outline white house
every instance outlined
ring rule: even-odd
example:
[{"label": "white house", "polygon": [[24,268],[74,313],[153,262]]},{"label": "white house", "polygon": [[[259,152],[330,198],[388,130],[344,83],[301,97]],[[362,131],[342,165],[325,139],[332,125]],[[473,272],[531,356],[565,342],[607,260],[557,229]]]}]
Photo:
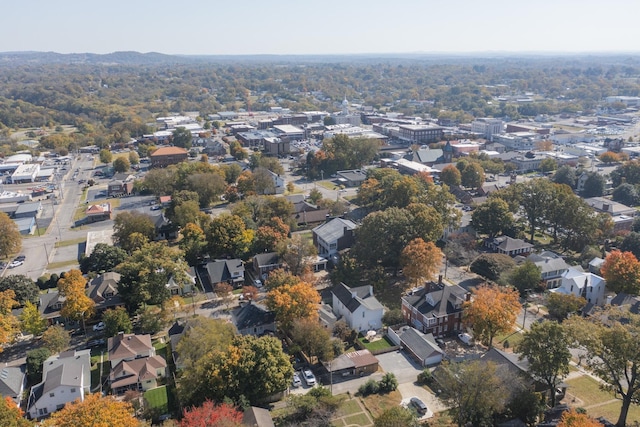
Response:
[{"label": "white house", "polygon": [[581,271],[574,268],[569,268],[562,276],[562,280],[559,287],[550,291],[565,294],[571,294],[584,297],[588,304],[592,304],[598,306],[602,306],[606,303],[605,294],[605,286],[606,284],[605,279],[595,274]]},{"label": "white house", "polygon": [[91,380],[90,371],[91,367],[90,356],[90,350],[76,351],[72,350],[49,357],[43,364],[43,381],[31,388],[27,408],[30,418],[36,419],[45,417],[52,413],[61,409],[68,403],[78,399],[83,400],[85,395],[89,393]]},{"label": "white house", "polygon": [[379,329],[382,327],[382,318],[384,311],[383,307],[373,294],[373,287],[369,285],[354,288],[350,288],[341,282],[332,289],[332,293],[333,311],[338,318],[342,317],[350,328],[358,332]]}]

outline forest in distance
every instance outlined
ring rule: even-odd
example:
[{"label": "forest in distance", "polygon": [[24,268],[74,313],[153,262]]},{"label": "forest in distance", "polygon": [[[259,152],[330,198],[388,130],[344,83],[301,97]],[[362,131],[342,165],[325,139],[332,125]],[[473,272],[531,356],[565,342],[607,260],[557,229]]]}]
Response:
[{"label": "forest in distance", "polygon": [[[345,97],[353,104],[370,106],[379,111],[388,111],[465,123],[476,117],[498,117],[512,120],[533,118],[540,114],[560,114],[593,113],[608,95],[636,96],[640,95],[640,55],[581,55],[465,56],[429,55],[281,56],[195,57],[123,52],[106,55],[41,53],[25,52],[21,53],[0,53],[0,123],[1,153],[11,152],[11,130],[69,125],[78,128],[72,140],[48,144],[53,148],[71,144],[105,146],[123,135],[139,136],[150,131],[146,123],[153,123],[158,116],[195,110],[203,117],[219,111],[267,111],[272,107],[288,108],[292,112],[315,111],[336,111]],[[533,102],[517,103],[517,97],[528,96]]]}]

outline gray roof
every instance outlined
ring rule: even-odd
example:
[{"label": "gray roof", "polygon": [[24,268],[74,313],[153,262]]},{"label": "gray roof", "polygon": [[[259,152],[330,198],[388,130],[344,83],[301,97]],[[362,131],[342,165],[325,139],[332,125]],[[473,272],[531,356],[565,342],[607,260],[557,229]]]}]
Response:
[{"label": "gray roof", "polygon": [[528,361],[526,357],[521,360],[519,358],[520,355],[516,353],[509,353],[493,348],[481,356],[481,360],[494,362],[498,366],[502,367],[506,366],[508,370],[516,374],[523,373],[528,373],[529,365]]},{"label": "gray roof", "polygon": [[624,293],[618,293],[611,301],[611,306],[617,306],[628,307],[630,312],[636,314],[640,314],[640,297],[631,295]]},{"label": "gray roof", "polygon": [[515,239],[508,236],[501,236],[493,239],[492,243],[497,247],[505,252],[509,252],[520,249],[528,249],[533,247],[533,245],[524,241],[520,239]]},{"label": "gray roof", "polygon": [[320,225],[316,227],[312,230],[317,236],[321,238],[326,242],[331,242],[335,241],[344,236],[345,227],[348,230],[353,230],[357,228],[357,225],[351,221],[340,218],[335,218],[330,221]]},{"label": "gray roof", "polygon": [[241,259],[231,259],[227,260],[217,260],[208,262],[206,266],[211,285],[218,283],[227,281],[233,279],[233,272],[244,272],[244,265]]},{"label": "gray roof", "polygon": [[342,171],[337,171],[337,175],[347,180],[356,182],[359,181],[364,181],[366,178],[366,172],[362,170],[346,170]]},{"label": "gray roof", "polygon": [[436,354],[443,354],[443,352],[435,342],[435,340],[432,334],[423,334],[411,327],[404,327],[399,335],[399,336],[403,344],[410,349],[412,353],[413,353],[422,360],[424,360]]},{"label": "gray roof", "polygon": [[47,393],[62,385],[82,387],[86,380],[82,376],[82,364],[67,363],[56,367],[47,373],[44,383],[43,393]]},{"label": "gray roof", "polygon": [[527,259],[533,262],[537,266],[541,269],[541,273],[547,273],[545,272],[568,270],[569,266],[562,257],[554,258],[546,258],[539,255],[535,255],[530,255]]},{"label": "gray roof", "polygon": [[[89,282],[89,289],[88,291],[89,297],[97,303],[102,303],[109,299],[116,299],[117,295],[117,301],[112,301],[112,305],[121,303],[122,301],[118,294],[118,285],[121,275],[116,272],[108,272],[100,275]],[[114,297],[106,297],[104,293],[113,293]]]},{"label": "gray roof", "polygon": [[442,159],[443,155],[443,149],[430,149],[426,148],[426,149],[421,148],[407,157],[409,157],[408,159],[416,162],[423,163],[434,163],[437,161]]},{"label": "gray roof", "polygon": [[42,206],[40,201],[35,202],[25,203],[19,205],[14,214],[14,215],[18,215],[27,213],[31,213],[35,216],[38,210],[40,210]]},{"label": "gray roof", "polygon": [[23,385],[25,377],[25,365],[23,365],[18,367],[10,366],[3,367],[0,371],[0,395],[4,396],[8,396],[12,398],[20,397],[20,394],[23,390]]},{"label": "gray roof", "polygon": [[270,413],[267,409],[251,406],[245,410],[243,414],[242,425],[246,426],[255,427],[276,427],[273,421]]},{"label": "gray roof", "polygon": [[341,283],[333,287],[332,292],[345,307],[352,313],[359,307],[362,305],[371,310],[381,309],[383,307],[373,294],[373,290],[372,286],[367,285],[354,288],[350,288],[343,283]]},{"label": "gray roof", "polygon": [[254,256],[254,262],[259,266],[263,266],[276,265],[280,263],[278,254],[275,252],[268,252],[264,253],[261,253]]},{"label": "gray roof", "polygon": [[[420,313],[425,315],[430,313],[434,316],[443,316],[462,311],[461,305],[466,299],[468,291],[458,285],[443,285],[431,284],[431,287],[423,287],[401,298],[417,309]],[[456,304],[460,307],[456,309]]]},{"label": "gray roof", "polygon": [[265,307],[252,301],[250,303],[240,307],[234,315],[236,328],[240,331],[250,328],[253,328],[258,326],[275,325],[275,313],[269,310]]}]

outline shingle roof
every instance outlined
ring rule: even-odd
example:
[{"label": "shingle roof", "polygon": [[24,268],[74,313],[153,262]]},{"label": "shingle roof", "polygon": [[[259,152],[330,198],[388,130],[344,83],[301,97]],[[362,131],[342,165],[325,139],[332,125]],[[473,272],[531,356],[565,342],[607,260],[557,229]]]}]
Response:
[{"label": "shingle roof", "polygon": [[209,278],[212,285],[218,283],[227,281],[232,279],[233,272],[244,272],[244,265],[240,259],[231,259],[229,260],[217,260],[208,262],[206,267]]},{"label": "shingle roof", "polygon": [[435,289],[423,287],[401,298],[424,315],[431,314],[435,316],[443,316],[447,314],[455,313],[461,311],[461,308],[456,308],[455,305],[460,304],[466,300],[467,291],[458,285],[439,285],[433,284]]},{"label": "shingle roof", "polygon": [[368,350],[367,349],[345,353],[332,360],[330,364],[328,363],[324,364],[327,370],[334,372],[346,369],[350,369],[373,365],[378,363],[378,359]]},{"label": "shingle roof", "polygon": [[133,358],[147,352],[152,348],[151,339],[149,334],[144,335],[126,334],[120,334],[108,339],[109,360]]},{"label": "shingle roof", "polygon": [[275,320],[275,313],[266,309],[267,308],[252,301],[250,303],[243,306],[235,313],[235,324],[237,329],[241,331],[242,330],[259,326],[274,324]]},{"label": "shingle roof", "polygon": [[278,254],[275,252],[268,252],[266,253],[261,253],[254,256],[254,260],[258,266],[276,265],[280,263]]},{"label": "shingle roof", "polygon": [[514,251],[520,249],[525,249],[532,248],[533,245],[524,241],[520,239],[514,239],[508,236],[501,236],[494,239],[494,243],[497,247],[506,252]]},{"label": "shingle roof", "polygon": [[[89,282],[89,287],[88,291],[89,297],[97,303],[101,303],[108,299],[115,298],[119,301],[113,301],[113,304],[118,304],[122,301],[118,294],[118,283],[121,277],[120,273],[114,272],[106,272],[95,278]],[[111,297],[107,297],[104,295],[110,293],[114,295]]]},{"label": "shingle roof", "polygon": [[312,230],[317,236],[321,238],[326,242],[332,242],[344,236],[344,229],[353,230],[357,228],[357,225],[351,221],[340,218],[335,218],[330,221],[320,225],[316,227]]},{"label": "shingle roof", "polygon": [[332,293],[335,294],[339,301],[352,313],[359,307],[362,305],[371,310],[379,309],[383,307],[373,294],[372,287],[367,285],[365,286],[350,288],[343,283],[340,283],[332,288]]},{"label": "shingle roof", "polygon": [[443,352],[435,342],[432,334],[428,334],[426,335],[422,334],[412,327],[405,327],[399,335],[402,342],[406,346],[417,356],[421,359],[424,360],[436,354],[443,354]]},{"label": "shingle roof", "polygon": [[112,369],[109,377],[112,388],[122,387],[137,383],[145,380],[157,378],[157,369],[166,368],[167,366],[165,359],[160,356],[151,356],[128,361],[121,361]]},{"label": "shingle roof", "polygon": [[0,371],[0,395],[4,396],[8,396],[12,398],[18,397],[22,390],[22,387],[25,376],[25,365],[18,367],[13,367],[9,366],[3,367]]}]

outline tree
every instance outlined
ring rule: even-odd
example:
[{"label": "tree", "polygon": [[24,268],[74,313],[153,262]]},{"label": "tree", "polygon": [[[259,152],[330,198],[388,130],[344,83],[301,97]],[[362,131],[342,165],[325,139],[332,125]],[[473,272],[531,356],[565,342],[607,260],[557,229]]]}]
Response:
[{"label": "tree", "polygon": [[438,271],[441,264],[443,255],[440,249],[432,242],[426,242],[420,238],[416,238],[407,245],[402,252],[401,257],[401,263],[404,275],[408,278],[411,284],[417,286],[424,281],[433,280]]},{"label": "tree", "polygon": [[180,251],[177,247],[171,247],[162,242],[151,242],[137,250],[124,262],[119,265],[117,269],[121,276],[118,286],[118,291],[125,302],[129,311],[134,312],[141,304],[161,304],[171,295],[166,286],[170,279],[179,284],[184,284],[189,282],[186,272],[188,268],[186,262],[182,259]]},{"label": "tree", "polygon": [[615,425],[621,427],[625,426],[630,405],[637,400],[640,395],[640,342],[637,338],[640,334],[640,315],[618,310],[614,308],[610,308],[584,319],[580,316],[573,316],[566,321],[566,325],[574,344],[586,351],[586,363],[596,376],[604,381],[608,390],[613,392],[622,399],[622,404],[619,417]]},{"label": "tree", "polygon": [[640,292],[640,263],[636,257],[630,252],[613,251],[606,257],[601,269],[601,273],[606,281],[607,288],[616,293],[624,292],[633,295],[638,295]]},{"label": "tree", "polygon": [[288,330],[292,326],[294,321],[304,319],[316,319],[318,314],[318,305],[321,300],[319,293],[310,283],[304,282],[299,282],[293,285],[285,284],[269,291],[267,295],[267,306],[276,313],[276,318],[283,330]]},{"label": "tree", "polygon": [[490,349],[493,343],[493,339],[497,334],[509,332],[514,326],[516,319],[522,308],[517,291],[511,288],[501,287],[494,285],[482,285],[471,290],[472,294],[471,301],[466,301],[463,305],[463,320],[464,324],[471,327],[474,333],[474,337],[481,340],[483,344],[487,345]]},{"label": "tree", "polygon": [[306,318],[295,322],[292,327],[290,334],[293,343],[297,346],[311,359],[316,358],[320,360],[326,361],[330,360],[334,357],[333,350],[331,343],[331,336],[328,330],[321,325],[316,319],[310,319]]},{"label": "tree", "polygon": [[225,398],[238,403],[243,397],[253,404],[265,397],[285,390],[291,382],[293,371],[288,355],[283,352],[280,340],[271,336],[256,337],[248,335],[234,336],[232,344],[222,351],[214,352],[203,358],[198,369],[199,375],[195,377],[193,382],[188,383],[189,391],[185,390],[184,381],[180,383],[183,394],[186,398],[185,402],[189,404],[200,404],[206,399],[221,401]]},{"label": "tree", "polygon": [[542,275],[541,272],[541,268],[529,260],[527,260],[515,268],[509,273],[508,277],[509,283],[519,291],[521,296],[525,296],[527,291],[533,290],[540,285]]},{"label": "tree", "polygon": [[561,322],[569,317],[570,314],[578,313],[586,304],[587,302],[585,298],[571,294],[549,293],[546,300],[546,305],[550,316],[555,319]]},{"label": "tree", "polygon": [[475,189],[480,187],[484,184],[485,180],[485,175],[484,170],[479,163],[474,162],[466,165],[461,172],[461,183],[464,187],[471,188]]},{"label": "tree", "polygon": [[317,205],[318,203],[323,197],[322,193],[317,188],[313,188],[310,192],[309,195],[309,199],[312,203]]},{"label": "tree", "polygon": [[169,320],[165,311],[154,306],[155,307],[142,307],[136,311],[136,325],[135,323],[136,330],[144,334],[149,334],[154,335],[159,332],[168,324]]},{"label": "tree", "polygon": [[189,223],[197,223],[200,212],[199,204],[195,201],[189,200],[190,201],[185,201],[175,206],[173,210],[173,215],[172,220],[175,224],[181,228],[185,227]]},{"label": "tree", "polygon": [[33,350],[28,351],[26,354],[26,363],[28,380],[30,384],[36,384],[42,382],[43,365],[46,359],[50,357],[51,353],[49,349],[45,347],[41,347]]},{"label": "tree", "polygon": [[520,360],[526,357],[529,365],[529,373],[546,384],[551,398],[550,407],[555,407],[556,401],[556,395],[555,391],[558,385],[569,373],[569,365],[571,358],[569,348],[570,340],[562,325],[552,321],[545,321],[541,323],[533,323],[529,331],[525,332],[523,340],[516,346],[516,350],[520,355]]},{"label": "tree", "polygon": [[153,221],[149,215],[134,211],[125,211],[118,214],[114,220],[114,227],[113,240],[115,244],[130,254],[136,249],[139,244],[140,236],[146,241],[151,241],[155,236],[155,226]]},{"label": "tree", "polygon": [[293,275],[299,276],[310,270],[310,263],[312,259],[317,253],[316,249],[313,243],[304,238],[299,234],[294,234],[291,238],[280,242],[277,247],[277,251],[279,255]]},{"label": "tree", "polygon": [[399,406],[394,406],[385,410],[378,416],[374,420],[374,427],[416,427],[419,425],[413,412],[406,408]]},{"label": "tree", "polygon": [[[551,203],[553,192],[553,184],[546,179],[541,178],[531,180],[519,186],[520,191],[521,205],[529,225],[530,235],[530,241],[533,242],[535,237],[535,230],[544,219],[548,208]],[[514,186],[514,192],[518,190]]]},{"label": "tree", "polygon": [[541,161],[540,166],[540,170],[543,172],[548,172],[556,170],[558,165],[556,160],[552,158],[546,158]]},{"label": "tree", "polygon": [[582,193],[582,197],[586,198],[595,197],[601,197],[604,193],[606,182],[604,177],[596,172],[588,173],[588,176],[584,184]]},{"label": "tree", "polygon": [[130,163],[130,165],[137,165],[140,163],[140,159],[138,153],[134,151],[130,151],[128,155],[128,159]]},{"label": "tree", "polygon": [[231,345],[235,332],[234,326],[222,320],[200,317],[196,317],[188,320],[183,337],[179,341],[176,347],[177,354],[180,354],[181,363],[184,367],[182,374],[186,380],[182,382],[187,384],[201,374],[200,366],[205,358],[210,357],[212,353],[225,351]]},{"label": "tree", "polygon": [[102,243],[97,243],[91,254],[87,257],[82,258],[80,262],[80,268],[83,274],[86,274],[90,272],[102,273],[111,271],[118,265],[125,260],[128,253],[121,248]]},{"label": "tree", "polygon": [[10,289],[14,291],[17,301],[21,306],[29,302],[36,304],[39,300],[39,289],[33,280],[24,275],[10,275],[0,279],[0,292]]},{"label": "tree", "polygon": [[640,255],[640,233],[635,231],[631,231],[623,240],[619,247],[620,251],[625,252],[631,252],[637,259]]},{"label": "tree", "polygon": [[505,230],[510,229],[513,225],[514,220],[513,215],[510,211],[507,203],[503,200],[497,197],[492,197],[485,202],[479,205],[472,213],[472,225],[477,232],[487,234],[491,239]]},{"label": "tree", "polygon": [[65,273],[64,277],[59,279],[58,284],[59,294],[65,297],[60,314],[64,317],[75,321],[82,320],[82,322],[92,317],[95,312],[95,302],[86,295],[85,291],[87,281],[79,270],[73,269]]},{"label": "tree", "polygon": [[3,345],[8,342],[12,342],[15,336],[19,331],[19,320],[12,314],[11,310],[17,306],[18,304],[15,299],[15,292],[10,289],[5,291],[0,292],[0,353],[3,349]]},{"label": "tree", "polygon": [[453,165],[446,165],[442,170],[440,176],[440,180],[444,183],[451,187],[455,187],[460,186],[461,182],[461,174],[459,170]]},{"label": "tree", "polygon": [[603,424],[595,420],[590,417],[585,413],[581,413],[572,408],[562,413],[560,421],[557,425],[557,427],[603,427]]},{"label": "tree", "polygon": [[191,149],[192,142],[192,138],[191,131],[183,127],[178,127],[173,131],[171,141],[174,146],[183,148],[187,150]]},{"label": "tree", "polygon": [[214,290],[217,296],[221,298],[222,302],[227,306],[227,310],[231,304],[235,299],[233,292],[233,286],[229,284],[224,282],[220,282],[215,285]]},{"label": "tree", "polygon": [[193,223],[188,223],[181,229],[182,239],[177,243],[184,254],[185,261],[191,266],[195,266],[204,253],[207,245],[205,234],[201,227]]},{"label": "tree", "polygon": [[22,330],[26,332],[35,336],[39,335],[46,329],[47,325],[47,320],[43,318],[37,306],[29,301],[27,301],[24,306],[22,313],[20,314],[20,318]]},{"label": "tree", "polygon": [[188,189],[197,193],[199,197],[199,205],[203,208],[209,207],[212,203],[219,200],[219,196],[223,194],[227,186],[224,179],[224,175],[220,173],[196,173],[190,175],[187,179],[186,185]]},{"label": "tree", "polygon": [[614,189],[612,193],[612,199],[617,202],[630,206],[635,206],[638,201],[638,195],[635,186],[631,184],[627,183],[623,183]]},{"label": "tree", "polygon": [[572,188],[575,188],[576,180],[575,168],[565,165],[558,168],[553,177],[553,182],[560,184],[565,184]]},{"label": "tree", "polygon": [[6,258],[20,251],[22,246],[22,237],[15,222],[4,212],[0,212],[0,258]]},{"label": "tree", "polygon": [[166,168],[158,168],[152,169],[145,174],[143,183],[145,188],[153,194],[157,196],[160,196],[173,193],[177,182],[176,169],[173,165]]},{"label": "tree", "polygon": [[114,171],[117,173],[122,173],[126,172],[130,169],[131,165],[128,158],[127,157],[119,156],[114,160],[113,165]]},{"label": "tree", "polygon": [[241,426],[243,414],[238,410],[232,406],[226,403],[215,405],[212,401],[207,399],[201,406],[188,408],[184,409],[183,413],[183,417],[179,425],[181,427],[230,427]]},{"label": "tree", "polygon": [[62,326],[58,325],[52,325],[43,333],[42,338],[43,343],[45,348],[46,348],[52,353],[58,353],[63,351],[70,347],[70,334]]},{"label": "tree", "polygon": [[270,225],[264,225],[259,227],[256,231],[253,244],[255,253],[269,252],[276,251],[278,243],[287,239],[291,228],[278,217],[273,217]]},{"label": "tree", "polygon": [[505,254],[493,253],[484,253],[477,257],[470,265],[470,269],[471,271],[488,279],[494,281],[498,280],[502,274],[513,269],[515,266],[515,262],[512,258]]},{"label": "tree", "polygon": [[102,149],[99,154],[99,158],[102,163],[106,164],[111,163],[112,159],[113,161],[113,156],[110,150],[106,149]]},{"label": "tree", "polygon": [[[433,376],[442,392],[441,397],[453,410],[452,414],[459,427],[469,424],[476,426],[493,426],[493,414],[500,413],[506,405],[508,397],[507,381],[499,375],[507,373],[498,372],[496,365],[492,362],[485,362],[476,360],[456,363],[444,362],[433,372]],[[486,390],[491,390],[490,394]]]},{"label": "tree", "polygon": [[285,285],[292,286],[296,284],[300,281],[300,278],[285,270],[285,269],[280,268],[270,272],[266,281],[266,286],[267,290],[273,290]]},{"label": "tree", "polygon": [[71,403],[66,404],[63,409],[52,414],[50,418],[43,422],[43,427],[108,427],[112,426],[127,427],[139,427],[139,421],[135,418],[132,404],[117,400],[112,396],[101,397],[100,393],[85,395],[84,400],[78,399]]},{"label": "tree", "polygon": [[33,426],[32,422],[24,418],[22,411],[8,395],[0,400],[0,424],[4,427],[28,427]]},{"label": "tree", "polygon": [[123,307],[118,307],[106,310],[101,317],[105,325],[104,333],[106,337],[111,337],[116,336],[119,332],[123,332],[126,334],[131,333],[132,329],[132,323],[128,313]]},{"label": "tree", "polygon": [[619,162],[620,160],[619,156],[616,152],[607,151],[607,152],[600,154],[598,158],[602,162],[608,165]]},{"label": "tree", "polygon": [[212,219],[209,227],[205,232],[207,241],[209,245],[209,253],[213,258],[230,257],[234,258],[239,257],[241,258],[246,255],[250,248],[254,237],[254,231],[247,228],[243,220],[237,215],[222,214]]}]

